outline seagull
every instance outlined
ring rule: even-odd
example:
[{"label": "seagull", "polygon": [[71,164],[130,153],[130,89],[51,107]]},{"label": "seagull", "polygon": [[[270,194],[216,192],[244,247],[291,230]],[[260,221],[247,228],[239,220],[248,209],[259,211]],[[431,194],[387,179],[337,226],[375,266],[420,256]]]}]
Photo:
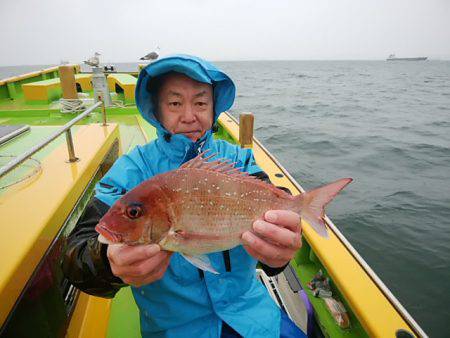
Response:
[{"label": "seagull", "polygon": [[[139,59],[141,60],[156,60],[159,56],[159,54],[155,51],[153,51],[144,56]],[[159,48],[160,47],[156,48],[159,49]]]},{"label": "seagull", "polygon": [[100,64],[99,59],[99,57],[101,54],[97,52],[95,52],[95,55],[87,60],[88,61],[83,61],[85,64],[96,67],[97,66]]}]

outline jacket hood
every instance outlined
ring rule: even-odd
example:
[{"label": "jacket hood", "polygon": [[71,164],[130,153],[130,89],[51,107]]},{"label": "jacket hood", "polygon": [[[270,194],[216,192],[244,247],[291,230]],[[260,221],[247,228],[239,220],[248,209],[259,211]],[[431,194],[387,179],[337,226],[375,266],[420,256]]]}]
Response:
[{"label": "jacket hood", "polygon": [[232,80],[223,72],[210,63],[206,61],[194,56],[178,54],[163,58],[151,63],[141,70],[137,83],[135,94],[136,104],[140,113],[144,119],[157,128],[159,132],[163,131],[167,133],[164,128],[155,117],[155,109],[152,97],[153,93],[147,89],[149,83],[152,79],[161,75],[172,71],[181,73],[199,82],[210,84],[213,86],[214,104],[214,122],[216,122],[220,114],[230,108],[234,102],[236,89]]}]

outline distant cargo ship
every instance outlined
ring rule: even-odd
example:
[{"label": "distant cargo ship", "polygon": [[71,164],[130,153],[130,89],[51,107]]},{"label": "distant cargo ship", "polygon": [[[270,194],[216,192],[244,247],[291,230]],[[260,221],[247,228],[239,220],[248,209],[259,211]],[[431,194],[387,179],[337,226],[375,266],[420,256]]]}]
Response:
[{"label": "distant cargo ship", "polygon": [[398,58],[394,55],[396,54],[392,54],[385,60],[388,61],[423,61],[427,60],[427,57],[421,57],[403,58]]}]

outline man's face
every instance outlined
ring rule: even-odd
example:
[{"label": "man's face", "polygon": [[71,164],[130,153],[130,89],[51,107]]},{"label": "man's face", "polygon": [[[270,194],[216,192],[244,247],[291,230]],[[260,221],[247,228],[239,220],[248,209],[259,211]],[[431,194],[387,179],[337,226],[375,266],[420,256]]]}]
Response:
[{"label": "man's face", "polygon": [[207,130],[211,128],[213,121],[213,95],[212,86],[208,84],[198,82],[182,74],[170,74],[165,80],[159,92],[159,121],[171,134],[183,134],[195,142],[203,136]]}]

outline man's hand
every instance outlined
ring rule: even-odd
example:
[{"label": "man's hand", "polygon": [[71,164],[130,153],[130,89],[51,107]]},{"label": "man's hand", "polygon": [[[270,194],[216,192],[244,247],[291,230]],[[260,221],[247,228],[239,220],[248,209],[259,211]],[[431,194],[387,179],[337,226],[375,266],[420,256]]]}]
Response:
[{"label": "man's hand", "polygon": [[301,237],[301,233],[300,216],[295,212],[284,210],[270,210],[265,213],[264,220],[258,220],[253,223],[253,231],[248,231],[242,234],[242,238],[244,247],[250,255],[266,265],[275,268],[282,267],[288,263],[294,256],[296,251],[301,248],[302,244]]},{"label": "man's hand", "polygon": [[121,245],[108,245],[107,254],[111,267],[112,273],[116,276],[122,279],[124,283],[137,287],[151,283],[162,278],[170,262],[171,252],[162,251],[158,245],[154,244],[148,245],[139,245],[135,246]]}]

